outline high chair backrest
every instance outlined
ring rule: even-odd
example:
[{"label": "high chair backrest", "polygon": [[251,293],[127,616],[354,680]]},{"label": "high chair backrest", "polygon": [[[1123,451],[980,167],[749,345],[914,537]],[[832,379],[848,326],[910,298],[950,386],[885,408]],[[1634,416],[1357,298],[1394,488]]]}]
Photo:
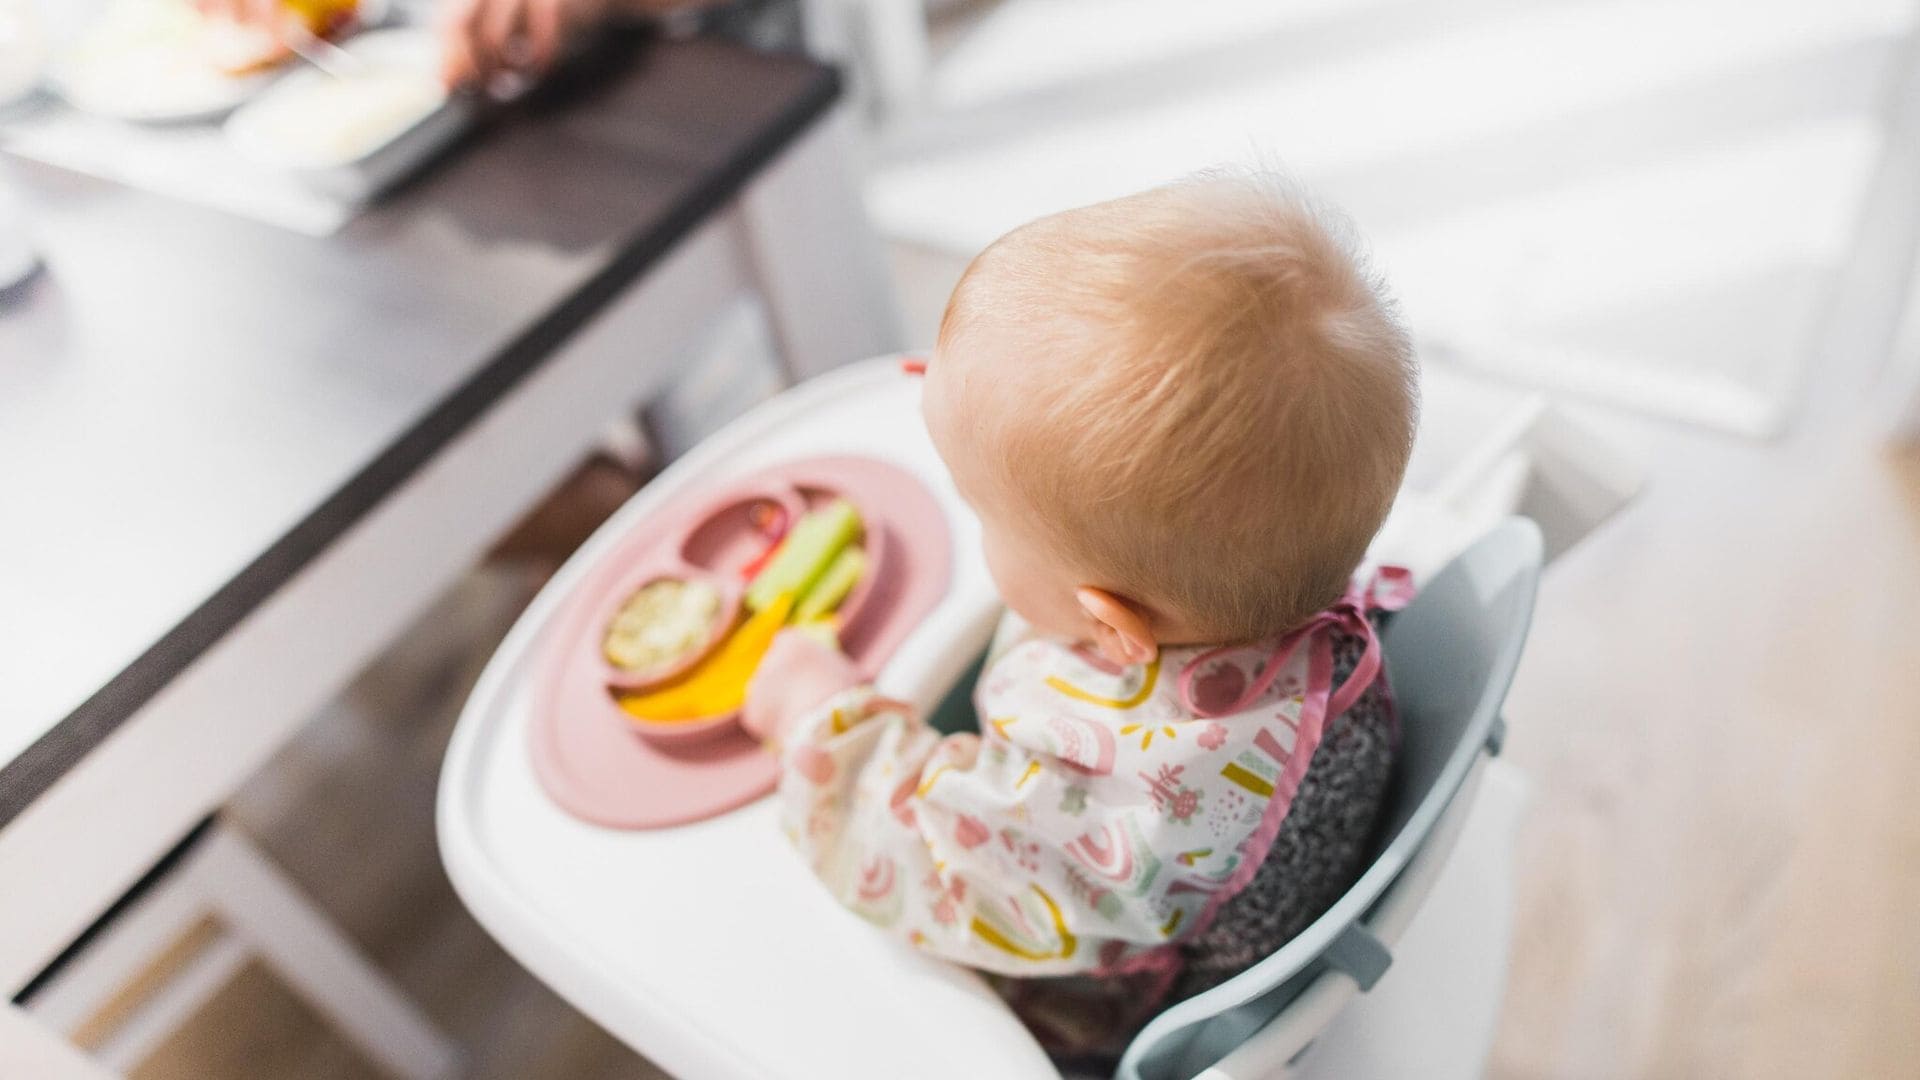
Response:
[{"label": "high chair backrest", "polygon": [[1354,885],[1306,930],[1269,957],[1229,981],[1175,1005],[1156,1017],[1129,1046],[1117,1074],[1125,1080],[1185,1080],[1200,1073],[1269,1023],[1329,967],[1348,972],[1363,990],[1370,987],[1391,962],[1388,948],[1368,925],[1383,899],[1426,843],[1482,753],[1497,752],[1502,730],[1499,712],[1520,656],[1531,617],[1542,554],[1542,536],[1533,522],[1515,517],[1501,523],[1436,575],[1405,610],[1390,618],[1382,634],[1388,672],[1401,723],[1402,739],[1375,858]]}]

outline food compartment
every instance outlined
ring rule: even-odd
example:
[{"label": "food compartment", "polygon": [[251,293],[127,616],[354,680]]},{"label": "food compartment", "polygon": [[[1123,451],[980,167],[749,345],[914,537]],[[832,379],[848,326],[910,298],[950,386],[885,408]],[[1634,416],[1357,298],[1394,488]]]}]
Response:
[{"label": "food compartment", "polygon": [[609,687],[638,689],[670,681],[705,657],[731,630],[738,617],[740,590],[712,576],[669,571],[645,573],[634,583],[610,593],[611,604],[593,624],[600,628],[598,651]]},{"label": "food compartment", "polygon": [[[732,725],[745,699],[746,688],[775,637],[790,626],[839,646],[884,569],[885,529],[869,525],[859,508],[838,487],[808,485],[795,488],[790,499],[753,496],[731,500],[697,520],[678,550],[695,582],[703,573],[726,588],[741,588],[738,604],[728,614],[726,631],[697,662],[683,667],[675,676],[644,687],[616,680],[607,684],[615,702],[637,731],[650,738],[681,740],[703,737]],[[656,625],[626,625],[623,640],[667,640],[684,636],[677,620],[687,605],[656,604]],[[615,613],[638,614],[638,592]]]},{"label": "food compartment", "polygon": [[806,507],[797,490],[770,490],[729,499],[699,519],[680,544],[679,555],[687,565],[706,572],[748,578],[771,554]]}]

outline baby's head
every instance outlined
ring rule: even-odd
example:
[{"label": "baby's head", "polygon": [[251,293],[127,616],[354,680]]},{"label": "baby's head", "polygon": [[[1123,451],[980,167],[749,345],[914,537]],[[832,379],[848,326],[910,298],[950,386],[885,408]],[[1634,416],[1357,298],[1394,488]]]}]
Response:
[{"label": "baby's head", "polygon": [[988,564],[1007,604],[1041,631],[1095,642],[1116,662],[1144,662],[1159,644],[1247,641],[1282,632],[1338,599],[1387,513],[1406,466],[1416,422],[1416,369],[1407,335],[1344,227],[1279,180],[1254,174],[1208,174],[1140,194],[1043,218],[1000,238],[973,261],[948,302],[923,403],[934,442],[982,523]]}]

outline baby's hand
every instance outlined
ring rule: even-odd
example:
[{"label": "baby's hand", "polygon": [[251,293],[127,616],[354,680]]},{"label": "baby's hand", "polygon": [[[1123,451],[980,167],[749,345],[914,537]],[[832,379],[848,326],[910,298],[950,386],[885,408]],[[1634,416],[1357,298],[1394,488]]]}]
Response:
[{"label": "baby's hand", "polygon": [[825,701],[833,695],[857,684],[861,678],[851,662],[841,651],[800,630],[788,628],[776,636],[749,683],[741,722],[749,733],[763,740],[779,741],[789,727],[801,714]]}]

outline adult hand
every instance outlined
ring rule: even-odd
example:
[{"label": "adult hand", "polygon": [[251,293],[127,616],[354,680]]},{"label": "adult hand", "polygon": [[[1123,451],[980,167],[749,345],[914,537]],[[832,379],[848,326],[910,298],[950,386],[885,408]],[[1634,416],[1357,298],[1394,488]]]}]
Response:
[{"label": "adult hand", "polygon": [[[717,0],[443,0],[440,23],[443,46],[442,76],[450,86],[481,84],[507,71],[537,74],[554,64],[569,35],[616,14],[658,15],[678,10],[708,6]],[[202,13],[276,33],[289,12],[307,16],[310,24],[315,21],[314,7],[323,23],[328,0],[193,0]]]},{"label": "adult hand", "polygon": [[[711,4],[715,0],[447,0],[443,8],[442,34],[444,46],[443,76],[449,85],[484,84],[496,75],[507,72],[539,73],[554,64],[569,35],[616,14],[656,15]],[[223,0],[230,3],[254,2],[258,0]]]},{"label": "adult hand", "polygon": [[483,84],[502,72],[544,70],[554,62],[567,35],[606,16],[612,0],[449,0],[442,8],[443,77],[449,86]]}]

